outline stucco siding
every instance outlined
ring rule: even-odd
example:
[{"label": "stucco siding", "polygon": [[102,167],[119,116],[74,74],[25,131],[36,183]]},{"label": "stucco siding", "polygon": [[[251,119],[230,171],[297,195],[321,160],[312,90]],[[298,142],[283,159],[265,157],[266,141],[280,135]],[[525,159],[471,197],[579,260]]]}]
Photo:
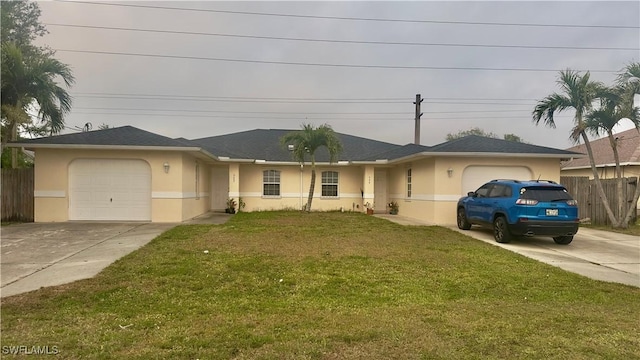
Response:
[{"label": "stucco siding", "polygon": [[[188,195],[187,188],[183,187],[184,182],[183,164],[189,156],[175,152],[153,151],[127,151],[48,149],[37,149],[35,157],[35,183],[34,187],[35,199],[34,217],[36,222],[44,222],[67,221],[69,217],[69,166],[76,159],[138,159],[147,162],[151,169],[151,222],[178,222],[205,212],[208,208],[208,200],[200,201],[206,205],[193,206],[189,204],[185,205]],[[202,184],[208,184],[208,178],[201,172]],[[164,163],[169,164],[169,171],[165,172]],[[191,193],[195,190],[195,181]]]},{"label": "stucco siding", "polygon": [[182,221],[193,218],[206,212],[210,209],[211,204],[209,196],[210,180],[211,171],[209,166],[189,155],[183,154],[181,163],[182,169],[182,191],[183,195],[182,204]]},{"label": "stucco siding", "polygon": [[[299,165],[274,165],[249,164],[240,166],[240,196],[246,205],[243,211],[261,211],[291,209],[300,209],[308,202],[308,195],[311,178],[311,170],[309,166],[305,166],[301,169]],[[334,166],[316,166],[316,180],[312,205],[312,210],[322,211],[337,210],[361,210],[362,200],[361,190],[362,178],[362,170],[358,167]],[[275,170],[280,172],[280,196],[263,196],[263,171]],[[322,197],[322,171],[338,171],[338,197]]]},{"label": "stucco siding", "polygon": [[[455,210],[458,199],[463,196],[462,183],[462,175],[466,167],[474,165],[499,166],[526,166],[536,178],[551,180],[558,182],[560,176],[559,159],[531,158],[515,158],[509,157],[497,158],[441,157],[437,158],[411,162],[410,166],[412,170],[412,195],[410,199],[406,197],[406,170],[410,164],[397,165],[390,173],[391,185],[395,199],[399,204],[399,214],[429,223],[447,225],[455,224]],[[448,175],[451,168],[451,176]]]}]

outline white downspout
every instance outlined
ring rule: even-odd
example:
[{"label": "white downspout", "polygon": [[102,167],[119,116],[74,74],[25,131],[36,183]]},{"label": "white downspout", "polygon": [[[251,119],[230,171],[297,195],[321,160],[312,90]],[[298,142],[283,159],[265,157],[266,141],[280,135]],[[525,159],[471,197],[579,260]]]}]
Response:
[{"label": "white downspout", "polygon": [[303,205],[303,166],[305,165],[301,164],[300,165],[300,202],[299,206],[302,211]]}]

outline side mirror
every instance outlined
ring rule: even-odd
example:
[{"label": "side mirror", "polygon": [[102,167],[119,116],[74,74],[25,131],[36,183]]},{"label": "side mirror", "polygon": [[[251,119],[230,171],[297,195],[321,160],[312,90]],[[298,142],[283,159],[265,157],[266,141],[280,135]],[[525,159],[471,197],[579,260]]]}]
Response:
[{"label": "side mirror", "polygon": [[467,195],[467,196],[471,197],[475,197],[476,196],[475,192],[471,191],[472,192],[468,192]]}]

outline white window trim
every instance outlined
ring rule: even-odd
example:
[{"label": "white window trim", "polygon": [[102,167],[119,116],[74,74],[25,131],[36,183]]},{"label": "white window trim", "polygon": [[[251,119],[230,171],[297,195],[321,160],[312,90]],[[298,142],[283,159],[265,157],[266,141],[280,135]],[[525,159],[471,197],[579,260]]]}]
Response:
[{"label": "white window trim", "polygon": [[[282,181],[281,170],[273,169],[266,169],[262,171],[263,177],[262,186],[263,184],[261,193],[263,198],[277,199],[282,197]],[[265,195],[264,186],[267,184],[276,184],[279,186],[278,190],[279,194],[277,195]],[[264,180],[264,173],[271,171],[277,172],[278,176],[278,182],[272,182],[266,183]]]},{"label": "white window trim", "polygon": [[[321,198],[324,199],[339,199],[340,197],[340,180],[341,176],[339,171],[331,170],[324,170],[319,173],[321,173],[320,190]],[[329,172],[336,173],[338,182],[336,183],[328,183],[325,185],[329,185],[336,186],[336,195],[334,196],[328,196],[322,195],[322,188],[325,183],[323,183],[323,178],[322,174],[326,172]]]}]

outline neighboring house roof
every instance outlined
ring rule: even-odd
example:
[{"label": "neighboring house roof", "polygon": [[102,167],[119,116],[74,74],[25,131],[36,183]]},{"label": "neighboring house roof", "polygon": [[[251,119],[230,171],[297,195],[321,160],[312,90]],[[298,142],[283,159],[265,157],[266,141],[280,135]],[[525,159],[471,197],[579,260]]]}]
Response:
[{"label": "neighboring house roof", "polygon": [[[617,147],[619,155],[619,160],[622,165],[640,165],[640,132],[635,128],[613,135],[617,140]],[[594,156],[594,160],[597,166],[611,166],[615,165],[615,161],[609,138],[607,136],[590,142]],[[590,168],[590,162],[587,156],[582,158],[575,158],[561,164],[561,169]],[[587,154],[586,146],[582,144],[568,149],[567,150],[584,154]]]},{"label": "neighboring house roof", "polygon": [[[280,140],[284,135],[295,130],[270,129],[260,129],[190,140],[183,138],[173,139],[130,126],[124,126],[115,128],[25,140],[8,144],[9,146],[31,148],[125,148],[129,149],[148,148],[198,152],[200,157],[231,161],[236,160],[246,161],[261,160],[272,162],[293,162],[291,151],[281,145]],[[338,161],[372,162],[381,161],[399,161],[416,156],[447,155],[483,156],[483,154],[530,155],[564,158],[584,156],[581,154],[569,151],[472,135],[430,147],[416,144],[398,145],[345,134],[337,133],[344,149],[338,157]],[[316,152],[316,162],[329,162],[329,152],[323,147]]]}]

